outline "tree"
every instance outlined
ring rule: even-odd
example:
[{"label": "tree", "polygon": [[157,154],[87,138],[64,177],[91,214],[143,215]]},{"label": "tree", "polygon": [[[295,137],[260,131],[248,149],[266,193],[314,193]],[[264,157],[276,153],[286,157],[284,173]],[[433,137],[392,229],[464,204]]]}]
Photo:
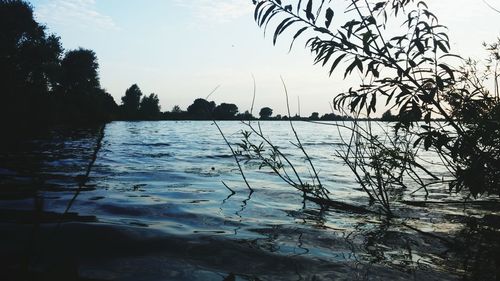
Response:
[{"label": "tree", "polygon": [[313,112],[309,118],[311,120],[319,120],[319,113],[317,112]]},{"label": "tree", "polygon": [[150,119],[155,119],[159,118],[161,112],[159,103],[159,99],[157,95],[153,93],[148,96],[144,96],[141,101],[139,110],[140,116],[141,118]]},{"label": "tree", "polygon": [[211,101],[211,102],[201,98],[197,98],[187,109],[188,114],[194,119],[200,119],[204,120],[211,119],[216,106],[215,102]]},{"label": "tree", "polygon": [[58,36],[45,34],[46,27],[39,24],[34,20],[32,7],[27,2],[18,0],[0,0],[0,81],[2,85],[0,109],[0,120],[8,120],[15,125],[20,120],[27,124],[74,122],[91,122],[108,120],[116,109],[116,105],[112,97],[101,88],[99,81],[97,56],[92,50],[80,49],[67,52],[61,61],[63,49]]},{"label": "tree", "polygon": [[87,49],[81,48],[67,52],[61,63],[61,75],[60,86],[65,94],[88,94],[100,88],[100,84],[99,80],[98,71],[99,66],[95,52]]},{"label": "tree", "polygon": [[33,123],[47,121],[51,115],[50,111],[51,98],[48,94],[56,84],[56,80],[62,48],[58,37],[46,34],[44,26],[39,24],[34,20],[32,7],[25,1],[13,1],[0,0],[0,82],[2,86],[0,93],[0,117],[2,121],[9,120],[9,123],[14,124],[18,121],[25,123]]},{"label": "tree", "polygon": [[235,104],[221,103],[221,104],[217,106],[214,110],[214,118],[220,120],[230,120],[235,118],[237,113],[238,113],[238,108]]},{"label": "tree", "polygon": [[122,114],[126,119],[130,119],[137,118],[140,106],[141,96],[142,96],[142,92],[137,84],[134,84],[126,90],[125,95],[121,98],[122,102]]},{"label": "tree", "polygon": [[270,108],[268,107],[265,107],[261,108],[261,109],[259,113],[260,119],[268,119],[272,116],[273,112],[274,111]]},{"label": "tree", "polygon": [[62,48],[58,37],[46,35],[44,26],[39,24],[34,20],[32,7],[27,2],[21,1],[8,1],[4,0],[0,2],[0,78],[2,81],[3,93],[36,92],[40,93],[46,91],[49,81],[49,77],[53,78],[53,67],[59,64],[60,56],[62,52]]},{"label": "tree", "polygon": [[79,49],[68,51],[61,62],[59,82],[57,88],[57,94],[60,110],[67,120],[75,122],[100,122],[110,120],[115,114],[117,110],[117,106],[111,95],[101,88],[98,73],[99,66],[97,57],[94,51],[86,49],[80,48]]}]

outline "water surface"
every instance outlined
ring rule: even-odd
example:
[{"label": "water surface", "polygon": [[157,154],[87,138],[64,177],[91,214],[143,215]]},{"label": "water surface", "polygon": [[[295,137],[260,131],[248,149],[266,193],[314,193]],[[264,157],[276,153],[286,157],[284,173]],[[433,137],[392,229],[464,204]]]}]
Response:
[{"label": "water surface", "polygon": [[[43,276],[47,274],[63,274],[84,280],[221,280],[233,277],[240,280],[494,280],[498,274],[498,205],[467,206],[456,204],[443,204],[424,208],[401,204],[396,207],[404,219],[390,220],[382,216],[362,214],[332,209],[323,209],[311,202],[304,204],[300,193],[288,186],[268,170],[251,161],[243,166],[254,192],[250,193],[242,179],[231,152],[212,122],[167,122],[114,122],[106,125],[102,143],[88,181],[81,185],[81,174],[85,173],[98,139],[99,128],[73,130],[59,129],[42,136],[5,141],[0,152],[0,233],[2,251],[0,257],[13,281],[22,272]],[[299,122],[295,126],[320,175],[322,181],[335,200],[373,209],[349,170],[334,153],[343,146],[340,132],[332,126]],[[262,128],[266,135],[290,157],[305,180],[313,182],[304,157],[291,143],[293,135],[287,122],[262,122]],[[219,122],[222,130],[233,145],[241,139],[240,131],[246,127],[239,122]],[[444,186],[434,189],[429,198],[434,201],[461,199],[461,195],[451,195]],[[403,194],[404,199],[423,200],[423,193]],[[222,182],[236,192],[228,190]]]}]

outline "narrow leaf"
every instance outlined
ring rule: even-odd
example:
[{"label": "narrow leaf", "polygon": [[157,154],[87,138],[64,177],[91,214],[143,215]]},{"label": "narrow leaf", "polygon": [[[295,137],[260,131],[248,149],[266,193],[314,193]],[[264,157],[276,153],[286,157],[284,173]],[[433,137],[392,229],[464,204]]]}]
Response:
[{"label": "narrow leaf", "polygon": [[338,57],[337,58],[334,62],[330,70],[329,75],[331,76],[333,72],[337,66],[347,54],[343,54]]},{"label": "narrow leaf", "polygon": [[330,8],[329,7],[326,11],[326,20],[325,24],[326,28],[330,28],[329,27],[331,24],[334,14],[333,10]]},{"label": "narrow leaf", "polygon": [[453,71],[448,65],[444,64],[439,64],[438,66],[442,68],[444,70],[445,70],[452,80],[456,79],[454,77],[454,73]]},{"label": "narrow leaf", "polygon": [[291,51],[292,48],[295,41],[303,32],[309,28],[307,25],[306,27],[302,27],[302,28],[298,30],[294,36],[290,45],[289,51]]}]

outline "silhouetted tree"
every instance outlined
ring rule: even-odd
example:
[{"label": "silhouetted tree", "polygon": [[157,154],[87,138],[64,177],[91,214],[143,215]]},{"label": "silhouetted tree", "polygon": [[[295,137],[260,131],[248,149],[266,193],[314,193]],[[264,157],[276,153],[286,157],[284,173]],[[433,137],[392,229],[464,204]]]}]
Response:
[{"label": "silhouetted tree", "polygon": [[159,118],[161,112],[160,110],[159,99],[157,95],[153,93],[148,96],[144,96],[141,101],[140,103],[139,114],[140,112],[140,117],[146,119],[155,119]]},{"label": "silhouetted tree", "polygon": [[44,26],[39,24],[34,20],[32,7],[25,1],[13,1],[1,0],[0,5],[0,82],[2,86],[0,108],[0,119],[9,123],[14,123],[18,121],[33,122],[40,122],[49,120],[51,98],[47,95],[52,89],[54,84],[62,50],[58,37],[46,35]]},{"label": "silhouetted tree", "polygon": [[261,109],[259,113],[260,119],[268,119],[272,116],[273,112],[274,111],[270,108],[268,107],[265,107],[261,108]]},{"label": "silhouetted tree", "polygon": [[67,52],[61,61],[61,55],[63,51],[59,38],[54,35],[46,35],[44,26],[39,24],[34,20],[32,7],[26,1],[12,0],[0,0],[0,77],[2,101],[0,105],[0,120],[10,120],[10,124],[21,120],[28,124],[35,125],[40,123],[83,122],[91,122],[108,120],[114,112],[116,108],[113,98],[101,88],[99,82],[97,57],[94,52],[90,50],[80,49]]},{"label": "silhouetted tree", "polygon": [[134,119],[138,117],[142,92],[137,84],[134,84],[126,90],[125,95],[121,98],[122,102],[121,111],[122,117],[126,119]]},{"label": "silhouetted tree", "polygon": [[187,111],[191,118],[196,119],[211,119],[216,106],[215,102],[211,101],[212,102],[208,102],[207,100],[201,98],[197,98],[187,109]]},{"label": "silhouetted tree", "polygon": [[98,71],[99,66],[97,57],[94,51],[86,49],[81,48],[67,52],[61,63],[59,86],[58,94],[59,110],[67,121],[78,122],[97,122],[110,120],[115,113],[117,108],[116,104],[110,95],[100,87]]},{"label": "silhouetted tree", "polygon": [[319,113],[317,112],[313,112],[309,118],[311,120],[319,120]]},{"label": "silhouetted tree", "polygon": [[97,57],[94,51],[86,49],[81,48],[67,52],[61,63],[61,76],[60,85],[66,94],[88,94],[100,88],[99,76],[98,75],[98,64]]},{"label": "silhouetted tree", "polygon": [[219,105],[214,109],[214,118],[217,119],[224,120],[228,120],[235,119],[236,115],[238,112],[238,107],[234,104],[223,103]]}]

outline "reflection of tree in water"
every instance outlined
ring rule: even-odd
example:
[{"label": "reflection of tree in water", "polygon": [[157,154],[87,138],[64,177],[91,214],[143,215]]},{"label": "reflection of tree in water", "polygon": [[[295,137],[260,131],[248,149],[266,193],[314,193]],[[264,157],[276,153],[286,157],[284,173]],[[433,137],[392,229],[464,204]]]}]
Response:
[{"label": "reflection of tree in water", "polygon": [[0,147],[0,167],[2,175],[0,197],[4,200],[11,196],[15,199],[22,199],[26,191],[26,198],[33,198],[34,192],[43,191],[63,191],[72,190],[77,175],[85,170],[90,153],[89,149],[95,141],[96,131],[92,128],[80,130],[54,130],[46,133],[21,137],[12,136],[1,140]]},{"label": "reflection of tree in water", "polygon": [[[53,254],[49,260],[42,259],[43,249],[56,244],[55,238],[58,227],[46,227],[69,222],[96,222],[96,216],[87,216],[61,209],[54,206],[54,202],[64,199],[68,192],[81,192],[92,189],[85,186],[86,180],[82,180],[82,172],[88,177],[91,167],[88,163],[90,159],[95,158],[97,151],[92,149],[93,144],[97,147],[101,140],[95,128],[89,128],[80,130],[54,130],[38,135],[31,135],[27,137],[14,137],[2,140],[0,148],[0,166],[2,175],[0,183],[0,201],[11,207],[0,209],[0,223],[7,224],[13,224],[30,234],[15,238],[16,246],[24,245],[22,249],[18,249],[11,255],[8,250],[0,254],[0,260],[6,267],[5,275],[10,276],[15,280],[45,278],[60,278],[53,274],[63,274],[66,278],[70,278],[65,269],[73,269],[71,276],[75,276],[77,264]],[[45,269],[39,269],[42,263]],[[62,261],[69,266],[62,266]],[[47,237],[48,232],[53,233]],[[6,235],[12,235],[11,231]],[[37,268],[36,272],[32,271]]]}]

